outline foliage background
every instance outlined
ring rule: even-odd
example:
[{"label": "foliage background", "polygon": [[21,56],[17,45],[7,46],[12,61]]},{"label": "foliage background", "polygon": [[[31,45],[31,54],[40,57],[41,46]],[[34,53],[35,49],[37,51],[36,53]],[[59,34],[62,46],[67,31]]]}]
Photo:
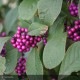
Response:
[{"label": "foliage background", "polygon": [[[26,69],[26,74],[27,74],[29,79],[32,80],[33,78],[29,77],[29,75],[47,75],[45,76],[44,77],[45,80],[50,80],[53,78],[61,79],[65,77],[66,76],[57,76],[60,75],[72,75],[75,77],[68,77],[65,79],[62,80],[71,80],[73,79],[78,80],[80,79],[78,75],[80,74],[80,42],[74,42],[67,38],[67,34],[64,29],[64,23],[67,19],[69,22],[68,24],[72,23],[74,20],[78,20],[80,18],[78,17],[73,17],[69,14],[68,7],[66,6],[70,5],[64,0],[0,0],[0,32],[4,31],[7,33],[7,37],[1,38],[0,39],[0,51],[1,51],[6,41],[6,46],[7,54],[5,58],[4,58],[0,56],[0,75],[6,74],[9,75],[17,75],[14,71],[15,67],[17,63],[18,58],[20,57],[20,53],[15,49],[14,49],[10,43],[10,40],[12,36],[13,36],[17,29],[17,26],[20,25],[21,27],[25,27],[29,28],[29,34],[32,35],[40,35],[41,31],[46,27],[44,26],[48,26],[49,31],[48,38],[48,42],[46,46],[43,45],[42,42],[38,44],[38,48],[36,49],[32,49],[29,53],[25,53],[25,57],[28,59],[26,65],[27,71]],[[34,78],[34,79],[35,80],[39,80],[39,77]],[[41,76],[40,80],[42,80],[43,79],[43,76]],[[27,77],[24,78],[27,79]],[[38,26],[37,28],[35,27]],[[77,76],[74,76],[75,75]]]}]

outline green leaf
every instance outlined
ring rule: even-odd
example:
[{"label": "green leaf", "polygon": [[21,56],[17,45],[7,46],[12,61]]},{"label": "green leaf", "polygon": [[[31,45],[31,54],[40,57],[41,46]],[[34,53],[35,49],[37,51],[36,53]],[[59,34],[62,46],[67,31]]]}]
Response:
[{"label": "green leaf", "polygon": [[29,54],[31,53],[32,49],[30,51],[25,53],[24,56],[26,58],[28,58]]},{"label": "green leaf", "polygon": [[14,48],[11,43],[10,40],[6,42],[6,48],[7,52],[11,51],[13,48],[14,50]]},{"label": "green leaf", "polygon": [[55,34],[54,35],[52,38],[53,39],[50,39],[44,49],[43,57],[43,61],[46,68],[50,69],[54,68],[60,64],[63,59],[65,55],[65,50],[66,38],[66,34],[64,33],[57,34],[58,32]]},{"label": "green leaf", "polygon": [[54,34],[57,34],[55,33],[60,34],[64,31],[64,22],[65,16],[63,17],[58,17],[57,19],[49,29],[49,38],[54,36]]},{"label": "green leaf", "polygon": [[29,20],[33,17],[37,10],[37,4],[38,0],[23,0],[20,5],[19,8],[19,17],[24,20]]},{"label": "green leaf", "polygon": [[20,26],[24,28],[29,28],[30,24],[31,25],[28,21],[20,20],[19,23]]},{"label": "green leaf", "polygon": [[18,57],[17,58],[18,52],[16,49],[14,49],[12,50],[8,52],[7,51],[6,58],[6,69],[5,74],[9,74],[14,71],[14,70],[16,66]]},{"label": "green leaf", "polygon": [[[66,55],[61,65],[60,71],[59,74],[61,75],[69,75],[73,72],[76,72],[80,70],[80,42],[75,42],[77,43],[72,44],[68,49],[66,53]],[[66,77],[64,76],[61,78]],[[60,78],[60,77],[59,76],[59,78]]]},{"label": "green leaf", "polygon": [[10,38],[11,37],[4,37],[0,38],[0,53],[4,45]]},{"label": "green leaf", "polygon": [[43,34],[48,30],[48,26],[46,26],[46,25],[35,22],[34,23],[33,22],[29,28],[29,33],[28,34],[32,35],[36,35],[37,36],[41,34]]},{"label": "green leaf", "polygon": [[4,23],[5,24],[6,32],[9,33],[9,32],[12,28],[18,18],[18,8],[13,8],[15,9],[11,9],[6,16]]},{"label": "green leaf", "polygon": [[[39,54],[36,49],[32,49],[32,50],[29,54],[27,62],[26,69],[27,69],[26,72],[28,76],[30,79],[31,80],[42,80],[42,77],[39,75],[43,75],[43,67],[39,57]],[[30,75],[35,75],[33,76],[29,76]]]},{"label": "green leaf", "polygon": [[1,25],[0,23],[0,33],[2,31],[3,27],[2,23]]},{"label": "green leaf", "polygon": [[0,75],[4,75],[3,74],[6,68],[5,65],[5,61],[6,63],[5,57],[1,57],[0,55]]},{"label": "green leaf", "polygon": [[18,25],[18,24],[17,20],[12,27],[12,29],[11,29],[9,34],[10,36],[11,32],[16,33]]},{"label": "green leaf", "polygon": [[38,4],[38,8],[39,14],[40,19],[41,19],[45,22],[50,25],[52,25],[54,21],[55,21],[59,14],[60,14],[63,0],[40,0]]}]

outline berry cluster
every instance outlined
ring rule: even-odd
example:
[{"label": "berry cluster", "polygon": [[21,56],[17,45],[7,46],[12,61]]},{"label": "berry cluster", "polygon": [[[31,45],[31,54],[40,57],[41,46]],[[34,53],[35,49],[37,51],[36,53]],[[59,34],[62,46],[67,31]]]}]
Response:
[{"label": "berry cluster", "polygon": [[17,48],[19,52],[29,52],[31,47],[33,47],[33,48],[37,46],[37,43],[41,41],[42,39],[45,45],[47,43],[46,36],[47,33],[44,34],[44,36],[34,36],[28,35],[28,29],[26,28],[22,28],[19,26],[16,34],[12,37],[11,42],[14,48]]},{"label": "berry cluster", "polygon": [[22,56],[21,56],[18,61],[17,66],[16,65],[15,71],[18,75],[19,76],[25,75],[26,71],[26,58],[25,58]]},{"label": "berry cluster", "polygon": [[76,20],[74,23],[74,25],[71,29],[70,26],[67,26],[68,36],[70,38],[74,41],[80,41],[80,20]]},{"label": "berry cluster", "polygon": [[[5,45],[4,45],[2,50],[0,54],[2,57],[5,57],[6,53]],[[6,36],[6,32],[2,32],[0,35],[0,37],[5,37]]]},{"label": "berry cluster", "polygon": [[70,14],[75,17],[78,16],[78,6],[74,3],[72,2],[69,7]]}]

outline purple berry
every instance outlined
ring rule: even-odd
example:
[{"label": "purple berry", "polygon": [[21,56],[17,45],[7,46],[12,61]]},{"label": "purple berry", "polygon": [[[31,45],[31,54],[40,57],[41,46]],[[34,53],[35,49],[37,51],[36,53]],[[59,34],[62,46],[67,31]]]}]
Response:
[{"label": "purple berry", "polygon": [[21,28],[21,31],[24,32],[26,30],[23,28]]},{"label": "purple berry", "polygon": [[20,34],[20,31],[18,29],[17,34]]},{"label": "purple berry", "polygon": [[32,41],[33,41],[33,37],[30,37],[29,40]]},{"label": "purple berry", "polygon": [[22,50],[25,50],[27,48],[24,46],[22,46]]},{"label": "purple berry", "polygon": [[78,25],[79,22],[77,20],[73,23],[76,25]]},{"label": "purple berry", "polygon": [[14,44],[15,42],[15,40],[13,39],[11,39],[11,43]]},{"label": "purple berry", "polygon": [[20,35],[18,34],[16,34],[17,38],[20,38]]},{"label": "purple berry", "polygon": [[43,40],[44,45],[48,44],[47,43],[47,39],[45,37]]},{"label": "purple berry", "polygon": [[78,29],[78,26],[73,27],[76,29]]},{"label": "purple berry", "polygon": [[37,37],[37,41],[40,42],[41,41],[41,37]]},{"label": "purple berry", "polygon": [[28,30],[29,29],[25,28],[25,32],[28,32]]},{"label": "purple berry", "polygon": [[71,32],[74,32],[75,30],[75,28],[71,28]]},{"label": "purple berry", "polygon": [[1,36],[2,34],[2,37],[4,37],[6,36],[6,32],[2,32]]},{"label": "purple berry", "polygon": [[76,37],[79,35],[76,33],[73,34],[75,38]]},{"label": "purple berry", "polygon": [[26,35],[26,39],[29,39],[31,37],[28,35]]},{"label": "purple berry", "polygon": [[18,42],[20,43],[21,41],[22,40],[18,38],[17,41]]},{"label": "purple berry", "polygon": [[26,43],[26,39],[23,39],[22,42],[25,43]]},{"label": "purple berry", "polygon": [[19,32],[21,29],[21,27],[19,25],[18,28]]},{"label": "purple berry", "polygon": [[21,48],[19,44],[17,47],[19,50]]},{"label": "purple berry", "polygon": [[36,45],[34,44],[32,44],[33,49]]},{"label": "purple berry", "polygon": [[68,31],[68,35],[71,35],[73,33],[70,31]]},{"label": "purple berry", "polygon": [[16,44],[13,44],[13,47],[16,48],[17,47]]},{"label": "purple berry", "polygon": [[26,38],[25,35],[22,35],[21,38],[24,39]]}]

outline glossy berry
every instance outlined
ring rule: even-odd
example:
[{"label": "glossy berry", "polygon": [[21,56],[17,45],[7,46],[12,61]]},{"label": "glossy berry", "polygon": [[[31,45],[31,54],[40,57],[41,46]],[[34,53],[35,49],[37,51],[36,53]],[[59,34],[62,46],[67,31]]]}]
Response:
[{"label": "glossy berry", "polygon": [[47,43],[47,39],[45,38],[43,38],[43,42],[45,46]]},{"label": "glossy berry", "polygon": [[19,76],[25,75],[26,71],[26,58],[25,58],[22,56],[21,56],[18,61],[17,66],[16,65],[15,71],[18,75]]},{"label": "glossy berry", "polygon": [[69,7],[70,14],[75,17],[78,16],[78,5],[76,5],[76,4],[72,2]]}]

